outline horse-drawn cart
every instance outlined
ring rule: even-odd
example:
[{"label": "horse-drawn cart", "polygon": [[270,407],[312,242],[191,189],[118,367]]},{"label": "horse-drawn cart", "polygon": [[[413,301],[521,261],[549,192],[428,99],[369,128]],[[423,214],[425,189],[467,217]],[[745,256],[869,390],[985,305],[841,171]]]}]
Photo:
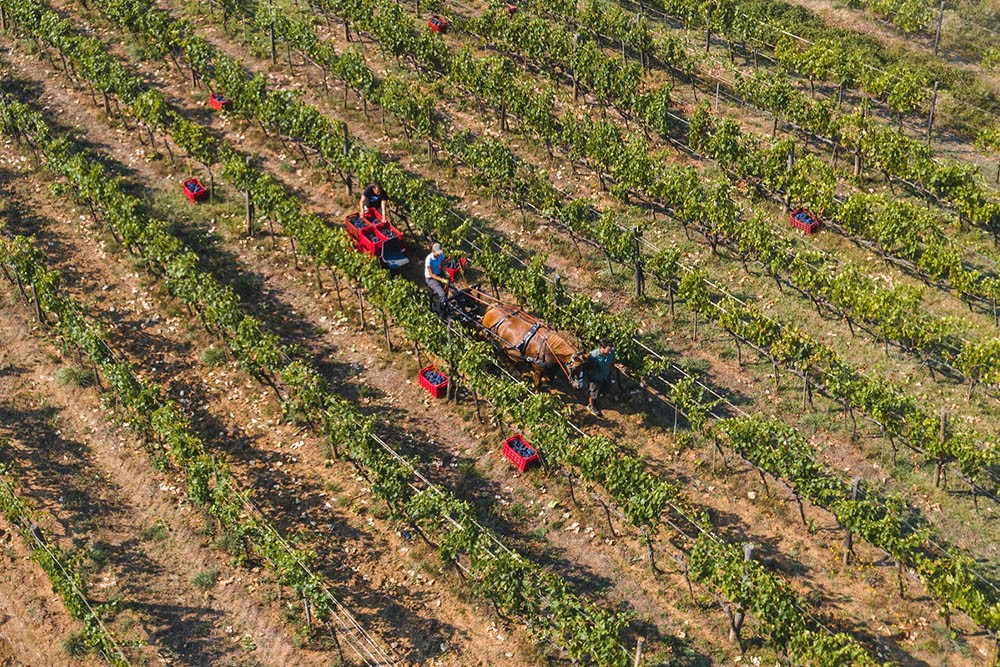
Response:
[{"label": "horse-drawn cart", "polygon": [[560,369],[574,387],[582,388],[584,367],[589,357],[569,341],[566,336],[557,332],[523,309],[505,304],[495,297],[482,291],[477,285],[454,290],[442,308],[442,316],[476,330],[482,337],[496,345],[513,362],[523,362],[530,365],[535,386],[539,386],[543,378],[554,376]]}]

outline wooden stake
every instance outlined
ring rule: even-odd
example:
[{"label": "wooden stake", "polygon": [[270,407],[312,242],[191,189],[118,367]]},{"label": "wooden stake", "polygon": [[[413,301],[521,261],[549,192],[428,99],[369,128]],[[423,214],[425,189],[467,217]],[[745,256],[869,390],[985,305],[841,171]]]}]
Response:
[{"label": "wooden stake", "polygon": [[[850,562],[850,557],[853,551],[853,535],[849,528],[846,532],[843,546],[844,550],[843,559],[843,563],[846,567]],[[861,478],[859,477],[854,479],[852,484],[851,499],[856,501],[859,491],[861,482]]]},{"label": "wooden stake", "polygon": [[926,142],[930,142],[935,115],[937,97],[939,85],[939,81],[935,81],[934,84],[932,99],[928,119],[926,134]]},{"label": "wooden stake", "polygon": [[[735,611],[730,613],[730,641],[736,641],[742,651],[742,643],[740,639],[740,632],[745,616],[742,608],[737,608]],[[744,562],[749,562],[751,558],[755,546],[751,543],[743,543],[744,555]],[[747,583],[748,577],[745,573],[743,580],[745,585]]]},{"label": "wooden stake", "polygon": [[304,608],[307,624],[308,633],[311,638],[313,634],[312,616],[308,599],[309,598],[303,597],[302,601],[303,601]]},{"label": "wooden stake", "polygon": [[642,264],[641,253],[641,238],[642,232],[638,225],[633,228],[633,238],[635,257],[635,292],[637,298],[642,298],[644,291],[644,282],[645,282]]},{"label": "wooden stake", "polygon": [[637,641],[635,654],[633,662],[633,667],[639,667],[641,663],[643,645],[645,641],[645,637],[638,637]]},{"label": "wooden stake", "polygon": [[939,14],[938,16],[935,34],[933,52],[937,57],[939,48],[943,19],[943,15],[945,0],[941,0],[939,8]]}]

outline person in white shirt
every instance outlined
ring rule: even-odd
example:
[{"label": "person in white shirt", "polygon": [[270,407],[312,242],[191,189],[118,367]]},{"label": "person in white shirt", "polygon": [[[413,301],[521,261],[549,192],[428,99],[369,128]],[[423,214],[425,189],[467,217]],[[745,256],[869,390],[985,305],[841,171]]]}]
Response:
[{"label": "person in white shirt", "polygon": [[427,285],[443,305],[447,299],[447,289],[449,284],[449,280],[443,269],[443,266],[445,258],[442,247],[439,243],[433,243],[432,250],[426,257],[425,262],[425,281]]}]

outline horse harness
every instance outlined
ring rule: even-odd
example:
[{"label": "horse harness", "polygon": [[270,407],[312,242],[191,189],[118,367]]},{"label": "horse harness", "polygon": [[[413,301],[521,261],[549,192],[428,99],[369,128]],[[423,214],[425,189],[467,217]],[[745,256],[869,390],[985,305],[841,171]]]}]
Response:
[{"label": "horse harness", "polygon": [[[518,352],[529,363],[535,364],[545,363],[541,356],[537,358],[528,356],[526,352],[528,346],[538,332],[543,326],[542,322],[535,321],[519,342],[515,345],[509,345],[499,334],[500,326],[506,321],[515,315],[518,315],[521,311],[517,310],[508,313],[488,329],[493,330],[499,340],[509,349]],[[547,342],[553,330],[547,328],[547,334],[539,346],[539,354],[541,355]]]},{"label": "horse harness", "polygon": [[[555,332],[550,328],[546,327],[546,334],[538,347],[539,357],[531,357],[526,354],[527,347],[534,338],[540,328],[544,326],[541,322],[535,321],[517,345],[509,345],[499,334],[499,328],[505,321],[522,311],[516,310],[508,313],[488,329],[507,349],[517,351],[529,364],[544,364],[544,351],[547,346],[550,336]],[[575,387],[575,382],[569,370],[556,353],[549,348],[554,359],[568,379]],[[573,353],[571,361],[575,360],[577,353]]]}]

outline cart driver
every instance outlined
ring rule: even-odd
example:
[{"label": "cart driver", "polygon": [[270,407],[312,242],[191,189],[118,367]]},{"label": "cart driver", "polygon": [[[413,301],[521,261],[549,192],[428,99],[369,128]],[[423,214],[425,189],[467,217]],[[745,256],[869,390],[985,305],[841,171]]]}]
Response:
[{"label": "cart driver", "polygon": [[445,303],[447,299],[447,290],[449,283],[447,275],[444,271],[443,266],[445,258],[442,247],[440,243],[434,243],[432,247],[431,253],[426,256],[425,263],[425,281],[427,285],[438,299],[441,304]]},{"label": "cart driver", "polygon": [[386,203],[389,199],[388,196],[378,183],[372,183],[366,187],[359,203],[359,216],[363,217],[365,212],[371,208],[376,209],[381,216],[383,222],[389,222],[388,211]]}]

